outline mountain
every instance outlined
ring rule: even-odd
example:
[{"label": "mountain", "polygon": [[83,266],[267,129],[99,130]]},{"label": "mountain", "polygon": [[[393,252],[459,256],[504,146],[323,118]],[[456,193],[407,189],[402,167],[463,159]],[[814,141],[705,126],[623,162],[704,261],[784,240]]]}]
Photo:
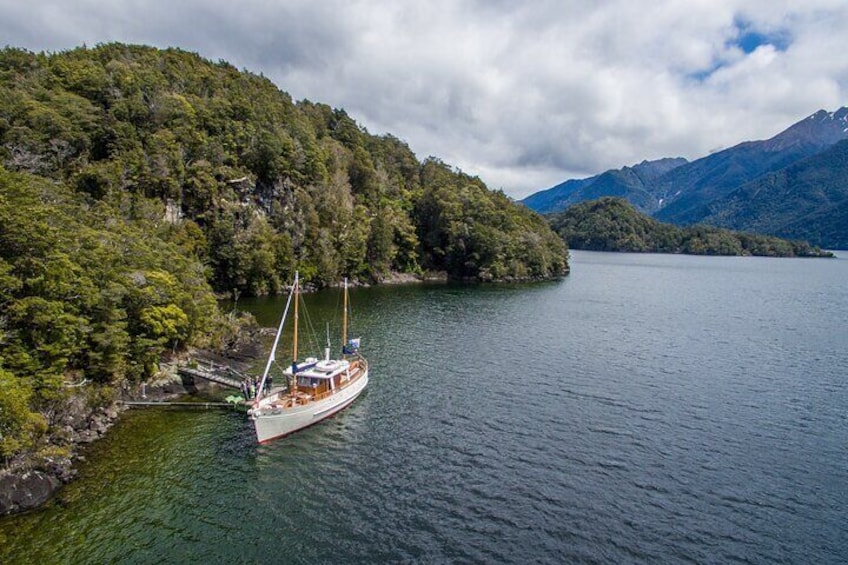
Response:
[{"label": "mountain", "polygon": [[537,212],[544,214],[559,211],[564,209],[574,202],[571,197],[576,192],[581,188],[594,182],[600,175],[583,179],[570,179],[553,187],[533,194],[520,201],[520,203]]},{"label": "mountain", "polygon": [[570,248],[600,251],[674,253],[705,255],[753,255],[790,257],[797,256],[812,257],[833,255],[803,242],[794,242],[769,236],[733,232],[729,230],[701,225],[683,228],[661,222],[637,211],[629,202],[621,198],[605,197],[597,200],[583,202],[573,205],[563,212],[548,216],[551,225],[567,243]]},{"label": "mountain", "polygon": [[644,161],[636,165],[615,170],[610,170],[595,176],[578,180],[569,180],[546,190],[535,193],[520,202],[526,206],[540,213],[548,213],[562,210],[575,203],[598,198],[602,196],[621,196],[632,202],[640,209],[653,209],[655,199],[646,189],[654,180],[668,172],[687,163],[685,158],[666,158],[653,161]]},{"label": "mountain", "polygon": [[842,139],[848,138],[848,108],[844,107],[832,113],[821,110],[765,141],[749,141],[710,155],[675,169],[655,180],[648,190],[658,198],[657,209],[651,210],[658,219],[680,225],[688,225],[702,221],[711,214],[710,202],[727,195],[742,185],[768,173],[775,172],[799,160],[820,152]]},{"label": "mountain", "polygon": [[848,138],[848,108],[843,107],[834,112],[820,110],[767,140],[745,142],[691,162],[659,160],[669,168],[656,174],[636,178],[625,168],[577,181],[569,181],[525,198],[522,203],[542,213],[556,212],[576,203],[606,196],[622,196],[643,212],[649,213],[659,220],[679,225],[689,225],[702,222],[743,230],[797,238],[809,238],[814,244],[835,248],[848,247],[848,212],[839,187],[845,174],[841,148],[835,146]]},{"label": "mountain", "polygon": [[707,223],[725,227],[775,235],[795,239],[804,239],[815,245],[831,249],[848,249],[848,140],[843,140],[818,154],[795,163],[777,172],[772,173],[744,185],[727,196],[713,201],[709,206],[711,213],[703,219]]}]

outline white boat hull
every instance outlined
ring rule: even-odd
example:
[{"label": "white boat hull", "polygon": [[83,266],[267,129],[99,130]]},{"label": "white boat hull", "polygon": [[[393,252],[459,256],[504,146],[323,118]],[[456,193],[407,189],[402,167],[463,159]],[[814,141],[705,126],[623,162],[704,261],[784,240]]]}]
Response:
[{"label": "white boat hull", "polygon": [[366,370],[352,382],[320,400],[309,402],[303,405],[281,408],[264,407],[259,410],[253,409],[249,412],[255,427],[258,442],[263,443],[287,435],[321,421],[333,415],[348,406],[358,397],[368,384],[368,370]]}]

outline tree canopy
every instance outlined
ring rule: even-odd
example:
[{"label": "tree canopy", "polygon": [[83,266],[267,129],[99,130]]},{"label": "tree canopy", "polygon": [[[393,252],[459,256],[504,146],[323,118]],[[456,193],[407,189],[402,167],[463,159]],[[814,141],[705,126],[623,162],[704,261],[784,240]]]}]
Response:
[{"label": "tree canopy", "polygon": [[[321,286],[341,278],[380,280],[392,271],[412,272],[443,268],[450,277],[487,279],[557,277],[567,270],[565,250],[541,220],[479,181],[433,158],[420,163],[406,144],[391,135],[372,136],[341,110],[308,101],[296,102],[263,76],[239,70],[224,62],[212,63],[184,50],[110,44],[53,54],[35,54],[9,47],[0,53],[0,156],[7,169],[53,179],[130,219],[192,224],[179,234],[182,244],[210,269],[210,282],[217,291],[263,294],[278,292],[297,266],[307,280]],[[529,257],[515,252],[531,240]]]}]

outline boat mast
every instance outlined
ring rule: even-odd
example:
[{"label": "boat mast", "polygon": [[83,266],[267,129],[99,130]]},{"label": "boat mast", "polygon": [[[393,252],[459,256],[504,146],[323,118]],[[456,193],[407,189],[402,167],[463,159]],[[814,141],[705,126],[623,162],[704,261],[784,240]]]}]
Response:
[{"label": "boat mast", "polygon": [[298,324],[299,316],[298,311],[299,285],[298,274],[296,272],[293,292],[294,296],[294,319],[293,342],[293,362],[296,363],[298,356]]},{"label": "boat mast", "polygon": [[294,319],[293,342],[293,355],[292,366],[293,386],[292,390],[295,395],[297,392],[297,378],[296,371],[298,355],[298,323],[299,317],[298,313],[299,291],[299,273],[296,272],[293,292],[294,298]]},{"label": "boat mast", "polygon": [[344,359],[345,353],[345,349],[347,342],[347,321],[348,299],[348,280],[345,276],[344,282],[343,301],[343,314],[342,337],[342,356]]},{"label": "boat mast", "polygon": [[[256,403],[261,397],[261,393],[264,389],[265,383],[271,367],[276,358],[276,352],[283,329],[284,325],[294,294],[294,290],[290,293],[274,340],[268,360],[265,367],[259,388],[256,395]],[[297,272],[295,275],[295,287],[297,284]],[[294,309],[298,309],[296,305]]]}]

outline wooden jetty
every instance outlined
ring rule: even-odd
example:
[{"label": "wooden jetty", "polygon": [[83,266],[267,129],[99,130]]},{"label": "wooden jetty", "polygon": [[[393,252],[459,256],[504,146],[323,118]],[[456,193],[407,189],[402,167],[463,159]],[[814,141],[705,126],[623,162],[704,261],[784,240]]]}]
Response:
[{"label": "wooden jetty", "polygon": [[180,402],[158,401],[118,401],[123,405],[131,407],[148,407],[152,406],[169,407],[180,407],[201,408],[205,409],[214,408],[224,408],[231,409],[235,406],[231,403],[223,402]]},{"label": "wooden jetty", "polygon": [[228,387],[240,390],[242,381],[247,377],[233,368],[206,360],[199,360],[192,366],[183,366],[178,368],[178,373],[183,376],[204,379]]},{"label": "wooden jetty", "polygon": [[[204,359],[198,359],[189,364],[177,368],[177,372],[183,379],[183,386],[188,390],[194,383],[194,379],[203,379],[227,387],[241,391],[242,385],[247,376],[233,368]],[[223,408],[239,410],[246,410],[247,406],[241,394],[227,397],[226,402],[214,401],[168,401],[146,400],[145,383],[141,384],[141,394],[142,400],[124,400],[119,402],[128,407],[170,407],[207,409],[212,408]]]}]

